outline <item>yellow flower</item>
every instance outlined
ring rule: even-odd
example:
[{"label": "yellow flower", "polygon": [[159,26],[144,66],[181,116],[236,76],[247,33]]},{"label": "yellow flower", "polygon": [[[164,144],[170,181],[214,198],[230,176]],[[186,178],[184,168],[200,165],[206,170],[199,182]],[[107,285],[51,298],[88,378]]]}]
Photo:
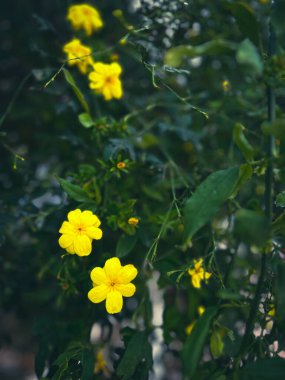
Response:
[{"label": "yellow flower", "polygon": [[268,312],[268,316],[273,317],[275,317],[276,312],[275,309],[274,305],[271,304],[270,306],[270,310]]},{"label": "yellow flower", "polygon": [[120,75],[122,71],[121,67],[118,63],[114,62],[110,64],[106,64],[99,62],[93,65],[94,70],[89,75],[90,84],[89,85],[91,89],[95,90],[95,92],[103,95],[107,102],[113,98],[119,99],[123,96],[122,85],[120,78]]},{"label": "yellow flower", "polygon": [[91,302],[95,303],[99,303],[106,300],[106,311],[111,314],[118,313],[122,310],[123,304],[123,297],[130,297],[134,295],[136,288],[131,282],[137,275],[138,271],[132,264],[121,266],[121,261],[116,257],[107,260],[103,268],[99,267],[95,267],[91,272],[91,278],[94,287],[88,292],[88,297]]},{"label": "yellow flower", "polygon": [[89,36],[95,31],[103,27],[103,22],[100,15],[99,11],[95,8],[87,4],[83,4],[79,5],[74,5],[70,6],[68,10],[67,19],[75,30],[84,29],[87,36]]},{"label": "yellow flower", "polygon": [[208,272],[206,272],[202,266],[203,262],[203,259],[199,259],[198,261],[196,260],[194,260],[194,268],[188,270],[188,273],[191,277],[192,285],[196,288],[200,288],[201,284],[200,284],[203,279],[205,282],[210,278],[212,274]]},{"label": "yellow flower", "polygon": [[122,162],[118,162],[120,163],[117,163],[117,168],[120,169],[124,169],[126,167],[126,163]]},{"label": "yellow flower", "polygon": [[69,66],[76,65],[79,67],[78,68],[82,74],[86,74],[88,67],[88,65],[93,65],[93,61],[91,55],[90,57],[91,52],[92,52],[90,48],[82,44],[80,40],[78,39],[73,39],[73,40],[63,46],[63,50],[67,55],[68,62],[67,60],[67,62]]},{"label": "yellow flower", "polygon": [[106,370],[107,368],[107,363],[104,357],[103,352],[101,349],[97,354],[96,356],[95,363],[94,373],[97,374],[101,372],[102,370],[103,374]]},{"label": "yellow flower", "polygon": [[139,219],[135,217],[132,217],[128,219],[128,224],[134,226],[135,226],[139,223]]},{"label": "yellow flower", "polygon": [[230,87],[230,82],[227,80],[223,80],[222,85],[224,92],[228,92]]},{"label": "yellow flower", "polygon": [[102,231],[99,227],[101,223],[98,217],[90,211],[82,211],[79,209],[68,212],[68,221],[64,221],[59,231],[62,235],[59,239],[59,245],[69,253],[72,254],[76,254],[79,256],[86,256],[90,254],[92,249],[92,240],[94,239],[98,240],[102,238]]}]

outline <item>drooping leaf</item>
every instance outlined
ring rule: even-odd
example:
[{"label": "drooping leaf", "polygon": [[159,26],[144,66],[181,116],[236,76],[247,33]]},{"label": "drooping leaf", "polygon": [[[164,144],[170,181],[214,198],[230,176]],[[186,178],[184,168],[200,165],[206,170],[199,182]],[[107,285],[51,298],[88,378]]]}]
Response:
[{"label": "drooping leaf", "polygon": [[186,58],[193,58],[199,56],[217,55],[222,54],[227,54],[231,53],[237,49],[238,46],[239,45],[233,42],[221,39],[216,39],[197,46],[183,45],[171,48],[167,51],[164,60],[165,64],[173,67],[177,67],[181,65],[182,61]]},{"label": "drooping leaf", "polygon": [[87,194],[80,186],[76,185],[73,184],[66,180],[62,178],[58,178],[58,180],[62,188],[69,196],[71,198],[79,202],[86,202],[90,201],[90,199]]},{"label": "drooping leaf", "polygon": [[248,39],[247,39],[242,42],[241,43],[237,51],[236,58],[238,63],[246,66],[252,70],[253,74],[260,75],[262,74],[263,70],[263,64],[262,59],[255,45]]},{"label": "drooping leaf", "polygon": [[152,365],[152,350],[147,338],[147,334],[143,331],[136,331],[131,337],[128,341],[126,349],[124,354],[118,365],[116,373],[123,380],[127,380],[131,379],[134,374],[141,363],[144,362],[146,366],[147,373]]},{"label": "drooping leaf", "polygon": [[184,210],[184,225],[185,223],[184,238],[186,241],[190,240],[196,232],[208,222],[216,213],[225,201],[231,196],[239,178],[239,167],[234,167],[213,173],[204,180],[198,187],[194,193],[186,202]]},{"label": "drooping leaf", "polygon": [[212,356],[216,359],[222,355],[224,347],[224,343],[220,332],[218,329],[214,329],[210,337],[210,348]]},{"label": "drooping leaf", "polygon": [[89,113],[82,113],[78,115],[79,122],[80,122],[82,126],[86,128],[90,128],[90,127],[94,126],[94,122],[92,118]]},{"label": "drooping leaf", "polygon": [[185,375],[190,378],[195,372],[197,367],[205,345],[207,341],[209,335],[209,331],[213,320],[217,314],[218,310],[218,307],[208,307],[205,311],[201,317],[197,321],[191,333],[187,338],[182,351],[182,356],[184,367]]},{"label": "drooping leaf", "polygon": [[122,258],[126,256],[132,251],[136,244],[137,240],[137,236],[135,235],[122,235],[119,240],[116,247],[116,256],[120,258]]},{"label": "drooping leaf", "polygon": [[246,161],[250,161],[253,160],[254,156],[254,149],[250,143],[248,141],[244,133],[245,128],[242,124],[238,123],[236,123],[233,130],[233,139],[235,143],[236,144],[246,160]]},{"label": "drooping leaf", "polygon": [[85,111],[89,114],[90,112],[89,107],[84,97],[84,96],[78,86],[77,86],[75,81],[72,75],[71,74],[67,69],[63,69],[64,76],[66,80],[71,86],[80,103]]},{"label": "drooping leaf", "polygon": [[257,46],[259,46],[260,40],[259,31],[259,27],[257,19],[252,8],[245,2],[237,1],[233,3],[227,3],[226,6],[231,12],[236,20],[239,28],[241,32],[244,36],[248,38]]}]

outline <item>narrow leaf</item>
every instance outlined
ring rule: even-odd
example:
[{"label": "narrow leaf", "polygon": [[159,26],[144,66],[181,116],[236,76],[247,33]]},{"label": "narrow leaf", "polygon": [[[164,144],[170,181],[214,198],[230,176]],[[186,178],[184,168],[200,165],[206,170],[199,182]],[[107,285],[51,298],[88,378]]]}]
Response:
[{"label": "narrow leaf", "polygon": [[66,80],[71,86],[74,92],[83,108],[87,113],[90,113],[89,107],[81,91],[76,84],[76,83],[73,77],[70,72],[66,69],[63,69],[64,76]]},{"label": "narrow leaf", "polygon": [[236,123],[233,130],[233,139],[235,143],[236,144],[246,160],[246,161],[250,161],[253,160],[254,156],[254,149],[248,141],[244,133],[245,128],[242,124],[238,123]]},{"label": "narrow leaf", "polygon": [[212,322],[216,315],[218,311],[218,307],[210,307],[206,309],[206,310],[196,323],[191,333],[187,338],[182,351],[182,357],[186,376],[191,377],[195,372],[197,367],[205,345],[208,338],[209,332]]}]

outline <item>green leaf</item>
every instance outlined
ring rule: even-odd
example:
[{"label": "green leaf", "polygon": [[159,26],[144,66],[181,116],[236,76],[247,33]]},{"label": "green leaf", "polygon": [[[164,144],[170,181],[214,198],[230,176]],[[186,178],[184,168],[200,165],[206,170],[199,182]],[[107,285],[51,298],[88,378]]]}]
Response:
[{"label": "green leaf", "polygon": [[259,27],[256,17],[253,10],[247,3],[243,2],[233,2],[235,3],[226,4],[226,7],[230,10],[237,22],[239,28],[241,32],[244,36],[248,38],[257,46],[260,44]]},{"label": "green leaf", "polygon": [[218,331],[220,330],[215,329],[212,333],[210,339],[210,348],[212,356],[216,359],[217,358],[221,356],[223,352],[224,346],[223,340],[220,332]]},{"label": "green leaf", "polygon": [[276,199],[275,204],[280,207],[285,207],[285,191],[281,193],[279,193],[276,197]]},{"label": "green leaf", "polygon": [[244,242],[250,244],[254,244],[258,246],[262,246],[266,243],[270,236],[270,228],[268,220],[263,213],[245,209],[241,209],[237,211],[235,217],[235,221],[234,232],[236,236]]},{"label": "green leaf", "polygon": [[89,113],[82,113],[78,115],[79,122],[80,122],[82,126],[86,128],[90,128],[90,127],[94,126],[94,122],[92,118]]},{"label": "green leaf", "polygon": [[93,379],[94,371],[94,354],[92,350],[90,349],[84,349],[82,352],[81,363],[82,361],[82,369],[81,380],[89,380]]},{"label": "green leaf", "polygon": [[261,126],[262,132],[266,135],[272,135],[276,137],[277,138],[281,139],[285,137],[285,118],[279,118],[271,122],[263,122]]},{"label": "green leaf", "polygon": [[183,45],[171,48],[167,51],[164,59],[164,63],[169,66],[176,67],[180,66],[184,58],[193,58],[199,56],[203,56],[223,54],[227,54],[231,53],[237,49],[238,44],[226,40],[220,39],[215,39],[210,41],[203,44],[197,46]]},{"label": "green leaf", "polygon": [[136,244],[137,240],[137,236],[135,235],[122,235],[119,240],[116,247],[116,256],[120,258],[122,258],[126,256],[132,251]]},{"label": "green leaf", "polygon": [[263,63],[260,55],[255,45],[248,39],[247,39],[242,42],[241,42],[236,55],[237,62],[240,64],[245,65],[252,69],[254,74],[259,75],[261,75],[263,71]]},{"label": "green leaf", "polygon": [[132,336],[128,342],[125,353],[120,361],[116,372],[118,376],[125,380],[131,379],[141,362],[145,362],[147,373],[152,366],[152,349],[149,343],[147,338],[147,334],[143,331],[136,331]]},{"label": "green leaf", "polygon": [[233,139],[235,143],[236,144],[246,160],[247,161],[252,161],[254,157],[254,149],[250,143],[248,141],[244,133],[245,128],[242,124],[238,123],[236,123],[233,130]]},{"label": "green leaf", "polygon": [[78,202],[86,202],[90,201],[90,200],[87,194],[80,186],[72,184],[68,181],[64,179],[60,178],[58,178],[58,180],[63,190],[68,194],[70,198],[75,200]]},{"label": "green leaf", "polygon": [[239,178],[239,167],[234,167],[228,169],[215,172],[206,178],[198,187],[192,196],[192,197],[187,200],[184,209],[184,223],[185,227],[184,232],[184,238],[186,241],[190,240],[195,233],[209,221],[214,216],[225,201],[231,196]]},{"label": "green leaf", "polygon": [[239,376],[238,379],[241,380],[284,380],[285,368],[285,360],[280,358],[275,357],[275,358],[260,359],[254,362],[247,364],[243,369],[238,372]]},{"label": "green leaf", "polygon": [[209,332],[212,322],[216,315],[218,311],[218,307],[208,307],[205,311],[201,317],[197,321],[191,333],[187,338],[182,351],[182,357],[185,371],[185,375],[191,378],[195,372],[197,367],[209,334]]},{"label": "green leaf", "polygon": [[240,165],[239,176],[239,177],[234,190],[231,196],[230,197],[232,200],[237,195],[240,190],[241,187],[249,180],[250,180],[253,174],[253,169],[251,165],[247,164],[242,164],[244,165]]},{"label": "green leaf", "polygon": [[64,76],[66,80],[71,86],[80,103],[85,111],[89,114],[90,112],[89,107],[81,91],[76,84],[74,79],[71,74],[67,69],[63,69]]}]

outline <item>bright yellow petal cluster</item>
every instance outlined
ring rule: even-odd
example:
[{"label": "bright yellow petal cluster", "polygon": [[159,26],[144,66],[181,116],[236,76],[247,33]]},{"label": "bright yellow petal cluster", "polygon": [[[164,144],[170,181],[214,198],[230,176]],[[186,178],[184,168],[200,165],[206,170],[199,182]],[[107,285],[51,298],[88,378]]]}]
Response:
[{"label": "bright yellow petal cluster", "polygon": [[202,268],[203,263],[203,259],[202,258],[198,260],[194,260],[194,268],[188,270],[188,274],[191,276],[191,280],[192,284],[195,288],[200,288],[201,286],[201,281],[204,280],[205,282],[210,278],[212,274],[208,272],[207,273],[203,267]]},{"label": "bright yellow petal cluster", "polygon": [[89,85],[91,89],[95,90],[95,92],[104,96],[105,100],[109,101],[113,98],[120,99],[123,95],[122,85],[120,77],[122,70],[121,66],[116,62],[109,64],[105,64],[101,62],[98,62],[93,65],[94,72],[93,70],[89,75],[90,84]]},{"label": "bright yellow petal cluster", "polygon": [[101,372],[105,372],[107,368],[107,363],[104,357],[103,351],[101,350],[99,350],[96,356],[95,362],[94,373],[97,374]]},{"label": "bright yellow petal cluster", "polygon": [[90,48],[82,44],[80,40],[78,39],[73,39],[73,40],[63,46],[63,50],[67,55],[68,62],[67,60],[67,62],[69,66],[76,65],[82,74],[86,74],[89,65],[91,66],[93,65],[93,61],[91,55],[90,57],[91,52],[92,52]]},{"label": "bright yellow petal cluster", "polygon": [[98,217],[90,211],[81,211],[79,208],[68,213],[68,221],[64,221],[59,231],[62,235],[59,239],[59,244],[61,248],[65,249],[68,253],[72,254],[76,254],[79,256],[86,256],[90,254],[92,249],[92,243],[93,239],[98,240],[102,238],[102,231],[99,227],[101,223]]},{"label": "bright yellow petal cluster", "polygon": [[68,8],[67,20],[70,21],[71,25],[75,30],[84,29],[87,36],[89,36],[95,31],[103,27],[103,22],[100,15],[99,11],[95,8],[87,4],[82,4],[80,5],[73,5]]},{"label": "bright yellow petal cluster", "polygon": [[128,220],[128,224],[133,226],[137,226],[139,222],[139,219],[135,217],[130,217]]},{"label": "bright yellow petal cluster", "polygon": [[134,295],[136,288],[131,282],[137,275],[138,271],[132,264],[122,266],[120,261],[116,256],[107,260],[103,268],[99,267],[95,267],[91,272],[91,278],[94,287],[88,292],[88,297],[91,302],[95,303],[99,303],[106,300],[106,309],[108,313],[113,314],[118,313],[122,310],[123,304],[123,297],[130,297]]}]

